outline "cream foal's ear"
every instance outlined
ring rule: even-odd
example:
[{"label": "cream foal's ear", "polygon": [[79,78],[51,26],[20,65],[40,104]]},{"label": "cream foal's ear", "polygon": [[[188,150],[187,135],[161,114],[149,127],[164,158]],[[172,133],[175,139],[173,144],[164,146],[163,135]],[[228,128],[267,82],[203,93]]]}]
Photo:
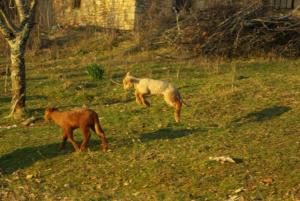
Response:
[{"label": "cream foal's ear", "polygon": [[130,72],[127,72],[126,76],[130,76]]}]

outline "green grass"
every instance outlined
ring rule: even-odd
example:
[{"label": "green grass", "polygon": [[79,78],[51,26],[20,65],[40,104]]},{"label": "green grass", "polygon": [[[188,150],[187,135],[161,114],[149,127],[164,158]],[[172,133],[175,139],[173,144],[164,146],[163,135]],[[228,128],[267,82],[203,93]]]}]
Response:
[{"label": "green grass", "polygon": [[[246,190],[238,194],[246,200],[300,200],[300,136],[300,95],[299,91],[300,77],[299,60],[287,60],[267,61],[259,59],[237,61],[236,79],[232,82],[233,75],[229,63],[222,63],[217,73],[201,61],[187,62],[170,62],[146,59],[144,53],[124,58],[121,53],[124,48],[121,43],[120,48],[98,54],[82,47],[85,53],[76,56],[64,55],[59,58],[49,58],[37,57],[30,59],[27,68],[27,113],[42,118],[44,107],[53,106],[65,109],[86,105],[97,112],[108,138],[112,152],[104,153],[99,150],[99,140],[93,135],[87,153],[74,153],[69,143],[65,152],[59,152],[58,147],[62,138],[62,130],[52,123],[47,124],[40,120],[30,127],[19,126],[11,129],[0,128],[0,200],[162,200],[226,200],[237,189],[242,187]],[[173,112],[163,101],[162,97],[151,97],[151,108],[142,108],[135,103],[133,93],[124,91],[122,87],[111,82],[111,78],[120,83],[127,69],[137,76],[171,80],[178,87],[185,101],[191,106],[182,108],[182,122],[178,125],[174,123]],[[0,88],[0,126],[20,124],[4,117],[9,113],[10,97]],[[85,73],[86,62],[98,62],[105,67],[104,79],[99,81],[91,81]],[[209,161],[209,156],[224,156],[234,157],[240,163],[232,164]],[[262,181],[271,177],[274,181],[268,185]],[[81,133],[76,131],[76,139],[81,141]],[[177,69],[181,66],[180,75],[177,80]],[[4,78],[0,77],[0,86],[4,84]],[[107,54],[115,58],[108,61]]]}]

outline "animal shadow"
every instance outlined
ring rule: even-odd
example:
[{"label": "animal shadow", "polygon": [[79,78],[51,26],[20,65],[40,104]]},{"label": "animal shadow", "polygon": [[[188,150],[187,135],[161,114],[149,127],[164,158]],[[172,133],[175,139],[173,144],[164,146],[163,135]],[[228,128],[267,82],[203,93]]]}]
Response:
[{"label": "animal shadow", "polygon": [[36,81],[45,80],[49,78],[46,76],[42,76],[40,77],[35,77],[27,78],[27,80]]},{"label": "animal shadow", "polygon": [[235,79],[240,80],[249,79],[249,76],[245,76],[241,75],[239,76]]},{"label": "animal shadow", "polygon": [[241,124],[253,122],[260,122],[269,120],[279,116],[291,110],[291,108],[286,106],[275,106],[267,108],[266,108],[262,110],[250,113],[245,116],[235,120],[231,123],[235,124]]},{"label": "animal shadow", "polygon": [[[66,149],[62,151],[58,151],[60,143],[51,143],[53,144],[49,144],[38,146],[32,147],[28,147],[17,149],[10,153],[0,156],[0,175],[2,174],[6,175],[11,174],[16,171],[20,169],[23,169],[29,167],[38,161],[48,160],[49,159],[54,158],[58,156],[65,155],[72,153],[73,153],[73,149],[71,145],[67,143]],[[90,148],[93,150],[99,150],[100,148],[99,140],[90,140],[90,142],[88,148]]]},{"label": "animal shadow", "polygon": [[205,132],[208,130],[206,129],[197,128],[195,129],[178,129],[166,128],[162,128],[153,132],[147,133],[142,134],[140,138],[141,141],[144,142],[154,140],[155,140],[174,139],[184,137],[193,134],[197,132]]}]

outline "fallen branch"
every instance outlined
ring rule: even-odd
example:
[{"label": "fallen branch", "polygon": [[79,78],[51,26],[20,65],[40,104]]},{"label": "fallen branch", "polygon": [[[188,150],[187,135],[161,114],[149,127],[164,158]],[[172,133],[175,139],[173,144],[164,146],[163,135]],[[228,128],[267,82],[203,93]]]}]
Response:
[{"label": "fallen branch", "polygon": [[167,44],[173,47],[177,50],[184,50],[192,54],[210,56],[234,57],[251,55],[272,54],[288,57],[296,57],[300,56],[300,20],[291,14],[284,16],[268,16],[264,5],[260,3],[255,3],[245,7],[219,7],[213,8],[207,11],[200,11],[196,17],[187,17],[181,21],[181,31],[179,35],[175,25],[164,32],[158,41],[162,44]]},{"label": "fallen branch", "polygon": [[15,111],[15,109],[20,100],[23,98],[24,94],[23,94],[18,98],[20,99],[16,100],[12,107],[12,109],[10,113],[6,118],[11,118],[13,114]]},{"label": "fallen branch", "polygon": [[117,82],[112,79],[110,79],[111,82],[120,86],[124,86],[123,85]]}]

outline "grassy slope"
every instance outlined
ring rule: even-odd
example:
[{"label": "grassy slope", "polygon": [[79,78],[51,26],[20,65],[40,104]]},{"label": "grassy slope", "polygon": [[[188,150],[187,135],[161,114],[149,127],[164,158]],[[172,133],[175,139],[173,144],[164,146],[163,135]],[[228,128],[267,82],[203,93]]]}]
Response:
[{"label": "grassy slope", "polygon": [[[299,124],[300,114],[300,61],[267,61],[257,60],[238,61],[235,80],[232,86],[233,75],[230,65],[222,62],[217,72],[200,61],[173,63],[167,63],[156,59],[151,62],[144,53],[125,57],[121,54],[128,45],[124,42],[112,52],[95,48],[93,38],[79,45],[65,54],[66,49],[61,49],[60,56],[54,55],[38,57],[29,60],[27,73],[28,77],[28,99],[27,106],[30,113],[41,118],[43,109],[47,106],[56,106],[65,109],[84,104],[98,112],[113,151],[109,153],[100,153],[98,140],[94,134],[88,151],[84,153],[73,153],[69,144],[66,152],[58,152],[57,148],[62,138],[61,130],[53,124],[46,124],[41,120],[31,127],[21,127],[9,129],[0,129],[0,169],[2,173],[0,180],[0,200],[162,200],[224,200],[240,187],[246,188],[240,195],[246,200],[295,200],[300,198],[299,154],[300,150]],[[161,98],[151,97],[152,106],[148,108],[141,108],[136,104],[132,93],[125,92],[121,87],[110,82],[109,77],[121,83],[122,76],[128,69],[138,76],[147,76],[170,80],[178,86],[184,98],[191,106],[183,108],[181,125],[174,124],[172,109],[168,108]],[[95,62],[105,65],[107,79],[98,82],[90,81],[85,73],[85,64]],[[9,96],[0,95],[0,125],[10,125],[14,123],[4,118],[9,112]],[[220,156],[226,155],[239,159],[239,164],[222,164],[207,160],[211,156]],[[178,66],[181,66],[180,79],[176,78]],[[77,132],[76,138],[81,140],[81,134]],[[1,76],[0,85],[5,81]],[[4,94],[2,87],[0,94]]]}]

